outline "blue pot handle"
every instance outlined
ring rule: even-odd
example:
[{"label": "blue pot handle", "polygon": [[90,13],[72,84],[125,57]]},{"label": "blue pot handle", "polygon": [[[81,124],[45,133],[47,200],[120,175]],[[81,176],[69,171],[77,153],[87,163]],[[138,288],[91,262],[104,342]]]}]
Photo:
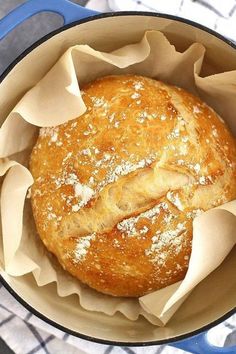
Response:
[{"label": "blue pot handle", "polygon": [[2,39],[9,33],[18,25],[23,22],[27,19],[41,12],[45,12],[46,11],[56,13],[62,16],[65,24],[71,23],[75,21],[95,15],[98,12],[91,10],[87,9],[69,1],[70,0],[29,0],[24,3],[12,11],[2,19],[0,21],[0,40]]},{"label": "blue pot handle", "polygon": [[236,352],[236,346],[226,347],[218,347],[213,345],[208,341],[207,336],[207,332],[205,332],[192,337],[191,337],[187,339],[172,343],[169,344],[170,346],[181,349],[193,354],[235,354]]}]

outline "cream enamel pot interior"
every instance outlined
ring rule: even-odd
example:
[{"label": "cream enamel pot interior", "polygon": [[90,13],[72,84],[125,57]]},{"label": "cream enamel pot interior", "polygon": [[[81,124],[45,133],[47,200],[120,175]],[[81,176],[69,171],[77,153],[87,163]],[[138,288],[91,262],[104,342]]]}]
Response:
[{"label": "cream enamel pot interior", "polygon": [[[236,48],[233,43],[205,28],[192,22],[175,17],[161,14],[130,12],[99,14],[82,8],[66,0],[30,0],[15,10],[0,22],[0,40],[18,24],[29,17],[39,12],[46,11],[56,12],[63,16],[66,25],[37,42],[21,55],[5,72],[1,77],[0,92],[1,121],[2,123],[19,98],[41,78],[57,60],[67,48],[76,44],[88,44],[96,49],[104,51],[110,51],[126,44],[139,41],[144,32],[151,29],[161,30],[180,52],[185,49],[193,42],[201,42],[207,49],[204,66],[201,75],[206,75],[214,73],[236,69]],[[37,286],[32,275],[16,278],[8,276],[4,271],[2,242],[0,237],[0,280],[14,297],[26,307],[38,316],[56,327],[75,335],[93,341],[117,345],[148,345],[170,343],[174,346],[190,350],[194,353],[235,353],[236,349],[218,349],[207,344],[205,335],[198,335],[202,331],[211,327],[234,313],[236,309],[236,279],[231,276],[236,267],[236,249],[226,260],[223,265],[198,286],[166,326],[162,328],[153,326],[141,317],[135,322],[130,321],[117,312],[112,318],[102,313],[89,312],[80,307],[76,296],[62,298],[57,295],[55,284],[42,287]],[[68,314],[67,310],[68,301],[74,301],[74,314]],[[214,280],[220,276],[222,280],[220,283]],[[192,336],[196,336],[189,339],[181,340]],[[172,343],[181,339],[179,343]],[[31,66],[33,60],[35,65]]]}]

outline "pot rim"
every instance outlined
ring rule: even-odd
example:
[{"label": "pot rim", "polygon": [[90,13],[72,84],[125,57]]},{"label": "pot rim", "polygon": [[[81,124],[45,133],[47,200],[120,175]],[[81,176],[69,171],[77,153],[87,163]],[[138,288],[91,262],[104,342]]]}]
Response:
[{"label": "pot rim", "polygon": [[95,20],[100,19],[113,17],[130,16],[144,16],[155,17],[173,20],[179,22],[195,27],[208,33],[221,40],[227,44],[234,49],[236,49],[236,42],[205,26],[194,21],[177,16],[163,13],[150,12],[140,11],[120,11],[118,12],[111,12],[101,13],[84,18],[70,23],[62,26],[58,28],[47,34],[38,40],[28,47],[10,63],[0,76],[0,84],[15,66],[25,57],[32,51],[39,46],[54,36],[66,30],[78,25]]},{"label": "pot rim", "polygon": [[11,295],[22,305],[29,311],[36,316],[50,325],[64,332],[79,338],[85,340],[96,343],[115,346],[142,347],[167,344],[183,340],[202,333],[202,332],[210,330],[213,327],[228,319],[228,318],[236,313],[236,306],[231,310],[219,318],[212,322],[200,328],[188,333],[181,335],[165,339],[143,342],[128,342],[102,339],[83,334],[72,330],[52,320],[34,308],[25,301],[20,295],[15,292],[1,274],[0,277],[0,282]]},{"label": "pot rim", "polygon": [[[20,295],[15,292],[0,273],[0,281],[10,294],[22,305],[29,311],[42,320],[60,330],[74,336],[88,341],[106,345],[119,346],[140,347],[157,345],[170,344],[170,343],[186,339],[206,331],[219,324],[232,315],[236,313],[236,306],[225,314],[207,325],[185,334],[165,339],[143,342],[126,342],[102,339],[83,334],[65,327],[47,317],[35,309],[23,299]],[[112,17],[129,16],[144,16],[155,17],[173,20],[179,22],[181,22],[204,31],[216,37],[224,42],[234,49],[236,49],[236,43],[213,30],[193,21],[176,16],[162,13],[138,11],[121,11],[115,12],[103,13],[87,17],[62,26],[39,39],[22,52],[4,71],[0,76],[0,84],[18,63],[34,49],[54,36],[68,29],[81,24],[95,20]]]}]

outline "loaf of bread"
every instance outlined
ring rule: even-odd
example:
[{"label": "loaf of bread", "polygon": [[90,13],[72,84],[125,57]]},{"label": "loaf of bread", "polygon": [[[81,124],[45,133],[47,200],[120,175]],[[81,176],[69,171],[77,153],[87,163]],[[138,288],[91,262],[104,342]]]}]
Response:
[{"label": "loaf of bread", "polygon": [[30,169],[34,178],[32,189],[32,207],[38,234],[49,251],[55,255],[64,269],[84,283],[100,292],[114,296],[137,297],[167,286],[182,279],[186,273],[191,252],[192,228],[193,219],[201,213],[236,198],[236,146],[235,141],[222,119],[209,107],[198,98],[182,89],[148,78],[132,75],[102,77],[84,87],[81,94],[88,110],[81,116],[57,127],[41,128],[37,142],[31,154]]}]

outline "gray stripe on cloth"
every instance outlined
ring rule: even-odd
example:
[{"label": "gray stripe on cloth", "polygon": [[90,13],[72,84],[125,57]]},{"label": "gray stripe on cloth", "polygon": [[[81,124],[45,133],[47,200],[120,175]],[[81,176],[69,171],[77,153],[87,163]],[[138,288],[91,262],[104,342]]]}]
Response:
[{"label": "gray stripe on cloth", "polygon": [[43,342],[43,346],[42,343],[37,346],[29,352],[26,354],[33,354],[42,349],[43,349],[46,354],[50,354],[46,347],[47,343],[48,343],[55,338],[53,335],[51,335]]},{"label": "gray stripe on cloth", "polygon": [[122,347],[123,350],[128,354],[135,354],[135,352],[129,348],[127,347]]},{"label": "gray stripe on cloth", "polygon": [[206,2],[203,0],[195,0],[193,1],[201,5],[209,10],[213,12],[218,16],[220,17],[224,17],[221,13],[210,4]]},{"label": "gray stripe on cloth", "polygon": [[68,332],[67,334],[66,332],[63,336],[63,340],[66,341],[69,336]]},{"label": "gray stripe on cloth", "polygon": [[29,312],[26,316],[25,315],[24,321],[29,321],[29,320],[33,315],[33,314]]},{"label": "gray stripe on cloth", "polygon": [[235,328],[235,326],[227,322],[225,322],[224,325],[228,328],[232,330],[236,329]]},{"label": "gray stripe on cloth", "polygon": [[143,5],[144,6],[148,9],[154,12],[156,12],[156,8],[152,7],[149,5],[145,3],[145,5],[142,1],[138,0],[136,1],[137,5]]},{"label": "gray stripe on cloth", "polygon": [[234,13],[236,9],[236,4],[235,4],[232,9],[231,9],[229,13],[229,17],[231,17]]},{"label": "gray stripe on cloth", "polygon": [[112,352],[113,348],[113,346],[109,346],[105,351],[104,354],[110,354]]},{"label": "gray stripe on cloth", "polygon": [[50,354],[48,350],[47,349],[46,344],[50,341],[55,338],[53,335],[48,336],[45,340],[42,338],[40,334],[35,327],[27,322],[25,322],[25,323],[28,328],[38,341],[39,343],[39,345],[29,352],[26,354],[31,354],[35,353],[39,350],[43,348],[45,352],[45,354]]},{"label": "gray stripe on cloth", "polygon": [[1,304],[0,303],[0,308],[1,308],[8,312],[8,313],[12,313],[13,315],[13,312],[11,311],[3,305]]},{"label": "gray stripe on cloth", "polygon": [[236,345],[236,330],[235,330],[229,334],[228,335],[226,338],[225,343],[224,341],[224,346],[226,347]]},{"label": "gray stripe on cloth", "polygon": [[15,316],[13,313],[12,315],[11,315],[5,319],[0,323],[0,327],[1,327],[13,319]]},{"label": "gray stripe on cloth", "polygon": [[157,350],[155,354],[161,354],[162,353],[164,349],[164,345],[161,345]]},{"label": "gray stripe on cloth", "polygon": [[182,0],[179,7],[179,13],[181,11],[184,3],[184,0]]},{"label": "gray stripe on cloth", "polygon": [[0,353],[3,354],[15,354],[8,346],[5,341],[2,340],[0,336]]}]

